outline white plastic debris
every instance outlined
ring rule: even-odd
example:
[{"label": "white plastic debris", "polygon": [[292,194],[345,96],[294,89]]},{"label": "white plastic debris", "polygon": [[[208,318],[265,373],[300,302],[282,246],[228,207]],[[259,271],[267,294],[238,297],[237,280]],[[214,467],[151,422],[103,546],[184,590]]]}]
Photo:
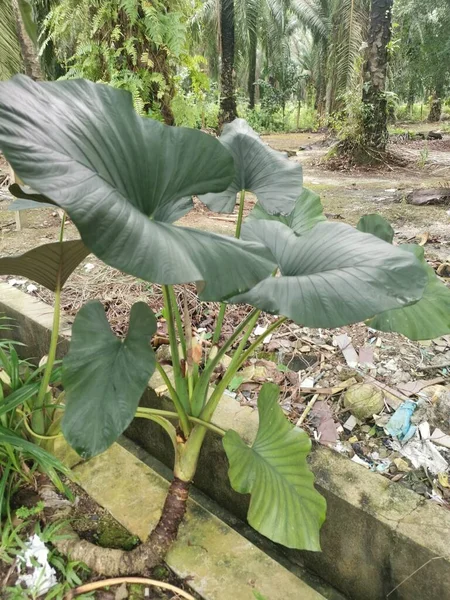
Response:
[{"label": "white plastic debris", "polygon": [[428,439],[419,439],[416,437],[408,442],[403,446],[397,441],[392,442],[392,448],[407,458],[408,458],[415,468],[426,467],[431,473],[436,475],[439,473],[445,472],[449,466],[446,460],[432,442]]},{"label": "white plastic debris", "polygon": [[351,459],[354,462],[368,469],[370,468],[370,464],[365,461],[355,454]]},{"label": "white plastic debris", "polygon": [[48,561],[49,550],[37,534],[34,534],[25,544],[25,549],[22,555],[17,556],[18,583],[23,583],[27,589],[31,589],[36,597],[47,593],[51,588],[57,584],[56,572],[50,565]]},{"label": "white plastic debris", "polygon": [[29,284],[27,287],[27,291],[28,293],[32,293],[38,290],[37,286],[33,284]]},{"label": "white plastic debris", "polygon": [[384,365],[385,368],[392,371],[398,371],[398,366],[395,360],[393,359],[392,359],[387,362]]},{"label": "white plastic debris", "polygon": [[333,449],[339,453],[344,455],[348,455],[352,450],[352,448],[350,444],[342,442],[341,440],[338,440],[334,446],[333,445]]},{"label": "white plastic debris", "polygon": [[357,367],[359,358],[357,353],[351,342],[353,340],[346,334],[342,334],[337,336],[335,334],[333,337],[333,346],[336,346],[340,348],[343,354],[347,364],[351,368]]},{"label": "white plastic debris", "polygon": [[352,415],[345,421],[344,425],[343,423],[343,428],[350,432],[351,432],[358,423],[357,419]]},{"label": "white plastic debris", "polygon": [[88,264],[84,265],[84,269],[87,273],[88,272],[92,271],[95,267],[95,265],[91,263],[86,263]]},{"label": "white plastic debris", "polygon": [[[253,335],[257,336],[257,337],[262,335],[266,332],[267,328],[268,327],[264,326],[257,325],[253,331]],[[265,344],[269,343],[272,337],[272,334],[270,334],[263,339],[263,343]]]},{"label": "white plastic debris", "polygon": [[306,388],[310,388],[314,387],[315,382],[314,378],[310,377],[306,377],[303,381],[300,382],[300,386]]},{"label": "white plastic debris", "polygon": [[12,286],[19,286],[23,285],[28,281],[25,279],[17,279],[13,278],[13,279],[8,280],[8,284]]},{"label": "white plastic debris", "polygon": [[418,427],[420,435],[420,437],[424,440],[430,438],[431,433],[429,424],[427,421],[423,421]]}]

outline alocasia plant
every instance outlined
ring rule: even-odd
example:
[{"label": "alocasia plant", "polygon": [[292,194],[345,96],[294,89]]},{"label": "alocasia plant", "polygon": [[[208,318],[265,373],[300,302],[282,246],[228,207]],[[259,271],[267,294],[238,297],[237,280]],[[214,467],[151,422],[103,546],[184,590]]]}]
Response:
[{"label": "alocasia plant", "polygon": [[[102,452],[116,440],[136,415],[159,423],[171,438],[175,452],[174,476],[159,522],[145,543],[129,553],[95,548],[87,542],[72,542],[65,548],[104,575],[144,572],[161,560],[178,532],[206,430],[211,429],[224,436],[231,484],[239,492],[251,494],[249,522],[272,540],[290,547],[319,551],[319,531],[325,517],[325,501],[315,489],[305,458],[311,446],[306,433],[289,424],[277,402],[278,390],[273,384],[263,385],[258,402],[260,425],[254,444],[249,448],[234,431],[222,431],[210,422],[225,389],[265,336],[287,318],[312,327],[333,327],[368,319],[380,312],[402,310],[421,300],[428,278],[426,265],[413,254],[347,225],[326,223],[318,196],[302,188],[301,167],[264,145],[246,123],[240,120],[227,126],[219,140],[195,130],[171,128],[135,114],[129,93],[80,80],[38,84],[20,75],[0,85],[0,148],[19,176],[31,189],[12,189],[20,198],[55,204],[67,212],[80,233],[81,241],[39,247],[20,257],[0,259],[0,272],[27,276],[56,292],[56,315],[61,287],[68,275],[89,251],[111,266],[162,286],[173,368],[171,377],[157,360],[150,344],[155,330],[155,317],[145,303],[138,303],[131,309],[129,333],[124,340],[117,339],[109,328],[101,302],[89,302],[79,312],[75,320],[70,350],[64,361],[65,412],[61,428],[67,440],[85,459]],[[190,323],[184,323],[171,285],[195,282],[201,300],[223,302],[211,349],[199,357],[193,350]],[[213,210],[232,211],[239,193],[240,207],[235,238],[177,226],[173,223],[192,208],[191,195],[196,194]],[[162,375],[173,402],[173,412],[137,407],[154,368]],[[221,320],[228,303],[245,303],[255,307],[229,338],[219,345]],[[262,309],[280,316],[251,344],[249,340]],[[223,355],[236,346],[229,366],[210,394],[210,380]],[[247,223],[242,220],[245,191],[250,189],[259,200]]]}]

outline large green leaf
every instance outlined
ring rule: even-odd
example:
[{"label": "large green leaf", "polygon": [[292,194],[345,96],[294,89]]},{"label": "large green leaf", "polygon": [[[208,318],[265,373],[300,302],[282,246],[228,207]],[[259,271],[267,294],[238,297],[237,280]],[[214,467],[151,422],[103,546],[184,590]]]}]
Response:
[{"label": "large green leaf", "polygon": [[293,211],[288,216],[280,215],[272,215],[267,212],[259,202],[255,206],[247,218],[248,221],[255,219],[271,220],[275,220],[285,224],[293,230],[298,235],[302,235],[308,231],[319,222],[326,220],[320,198],[317,194],[307,188],[303,188],[302,193],[296,201]]},{"label": "large green leaf", "polygon": [[277,401],[279,393],[278,385],[266,384],[262,388],[258,399],[259,427],[255,441],[251,447],[247,446],[235,431],[229,430],[223,439],[223,444],[230,464],[229,475],[232,486],[238,492],[251,495],[248,517],[249,523],[258,531],[274,541],[288,547],[316,551],[320,550],[319,530],[325,519],[326,505],[325,499],[314,489],[314,477],[308,467],[306,458],[311,448],[311,441],[305,432],[294,427],[287,419]]},{"label": "large green leaf", "polygon": [[393,243],[394,231],[390,223],[378,214],[369,214],[361,217],[357,225],[357,229],[362,232],[369,233],[389,243]]},{"label": "large green leaf", "polygon": [[150,341],[156,330],[156,320],[150,308],[143,302],[135,303],[131,309],[129,329],[126,339],[122,340],[115,336],[111,330],[102,305],[98,300],[87,303],[78,313],[72,329],[72,338],[69,351],[63,362],[63,383],[66,394],[66,406],[62,422],[62,430],[67,441],[84,459],[101,453],[113,443],[132,421],[141,397],[155,368],[156,360]]},{"label": "large green leaf", "polygon": [[56,242],[39,246],[27,252],[22,255],[0,258],[0,275],[16,275],[30,279],[42,285],[52,291],[56,291],[58,281],[62,287],[71,274],[90,252],[81,240],[70,240],[72,241]]},{"label": "large green leaf", "polygon": [[232,299],[231,302],[247,303],[272,313],[284,315],[305,326],[314,327],[336,327],[364,320],[378,313],[410,304],[420,299],[426,284],[426,276],[420,263],[414,256],[388,244],[369,234],[364,234],[345,224],[319,223],[309,232],[299,238],[284,224],[272,221],[252,221],[244,225],[242,237],[265,243],[277,260],[281,273],[281,277],[270,277],[261,282],[248,292]]},{"label": "large green leaf", "polygon": [[[234,173],[233,158],[221,143],[201,131],[166,126],[156,121],[138,116],[133,110],[131,94],[122,90],[81,80],[36,83],[23,76],[18,76],[0,85],[0,147],[19,176],[25,183],[63,208],[77,227],[86,246],[107,264],[143,279],[163,284],[200,282],[204,300],[220,299],[250,288],[267,275],[273,267],[270,255],[258,244],[237,241],[228,237],[174,226],[167,222],[185,211],[187,195],[222,191],[231,183]],[[228,264],[234,265],[234,269],[223,269]]]},{"label": "large green leaf", "polygon": [[26,186],[21,187],[18,183],[14,183],[9,186],[10,193],[18,199],[8,206],[8,210],[19,210],[41,208],[54,208],[58,205],[47,197],[40,194],[36,194],[32,189]]},{"label": "large green leaf", "polygon": [[427,282],[422,299],[410,306],[381,313],[367,323],[375,329],[388,332],[398,332],[413,340],[433,339],[450,333],[450,290],[444,283],[439,280],[434,271],[426,262],[423,248],[416,245],[401,245],[401,250],[414,254],[421,262],[423,269],[427,276]]},{"label": "large green leaf", "polygon": [[288,160],[285,154],[272,149],[262,141],[244,119],[237,119],[226,125],[219,140],[233,155],[235,168],[235,177],[232,183],[223,193],[210,193],[199,197],[210,209],[219,212],[232,212],[236,203],[236,196],[241,190],[252,191],[257,197],[259,202],[269,214],[289,214],[294,207],[295,202],[301,191],[303,179],[301,165]]}]

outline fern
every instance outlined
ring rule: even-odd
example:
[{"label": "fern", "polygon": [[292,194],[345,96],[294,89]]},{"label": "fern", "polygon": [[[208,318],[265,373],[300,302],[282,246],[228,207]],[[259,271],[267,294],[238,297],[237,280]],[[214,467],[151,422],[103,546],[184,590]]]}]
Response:
[{"label": "fern", "polygon": [[120,9],[122,9],[126,14],[128,18],[129,22],[131,26],[135,25],[138,19],[138,12],[139,2],[135,0],[120,0],[119,5]]},{"label": "fern", "polygon": [[[181,66],[186,55],[187,13],[193,9],[187,0],[176,0],[170,11],[158,0],[151,2],[147,0],[59,0],[46,19],[42,45],[42,51],[50,41],[55,45],[58,58],[67,68],[66,78],[83,77],[126,89],[132,94],[135,107],[140,114],[153,113],[159,104],[167,103],[167,98],[173,93],[177,65]],[[165,104],[165,115],[169,111]]]}]

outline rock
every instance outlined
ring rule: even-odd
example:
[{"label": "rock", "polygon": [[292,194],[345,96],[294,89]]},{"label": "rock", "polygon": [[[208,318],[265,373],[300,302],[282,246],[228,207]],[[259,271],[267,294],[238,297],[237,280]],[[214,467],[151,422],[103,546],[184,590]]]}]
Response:
[{"label": "rock", "polygon": [[450,204],[450,188],[441,187],[443,188],[417,189],[410,193],[406,197],[407,204],[418,205],[443,205]]},{"label": "rock", "polygon": [[294,150],[288,149],[284,149],[280,151],[284,153],[289,157],[297,156],[295,155],[298,153]]},{"label": "rock", "polygon": [[403,383],[408,383],[411,379],[411,374],[407,372],[399,371],[398,371],[392,376],[391,380],[391,384],[393,384],[397,385]]},{"label": "rock", "polygon": [[171,361],[171,357],[170,346],[166,344],[162,344],[164,345],[159,346],[156,351],[156,355],[159,362],[167,361]]},{"label": "rock", "polygon": [[437,270],[437,274],[442,277],[445,277],[450,278],[450,262],[447,262],[440,264]]},{"label": "rock", "polygon": [[302,371],[308,369],[317,363],[318,359],[320,358],[317,354],[309,352],[310,353],[294,354],[286,354],[283,358],[282,362],[291,370],[295,372]]},{"label": "rock", "polygon": [[393,461],[396,467],[399,472],[407,472],[411,470],[411,469],[408,464],[404,459],[400,458],[394,458]]},{"label": "rock", "polygon": [[347,390],[344,396],[344,406],[349,409],[349,410],[353,416],[360,420],[365,420],[371,418],[374,414],[378,414],[384,407],[384,397],[382,392],[377,388],[369,384],[356,384]]},{"label": "rock", "polygon": [[443,134],[438,131],[430,131],[427,136],[427,139],[430,140],[442,140],[443,138]]}]

